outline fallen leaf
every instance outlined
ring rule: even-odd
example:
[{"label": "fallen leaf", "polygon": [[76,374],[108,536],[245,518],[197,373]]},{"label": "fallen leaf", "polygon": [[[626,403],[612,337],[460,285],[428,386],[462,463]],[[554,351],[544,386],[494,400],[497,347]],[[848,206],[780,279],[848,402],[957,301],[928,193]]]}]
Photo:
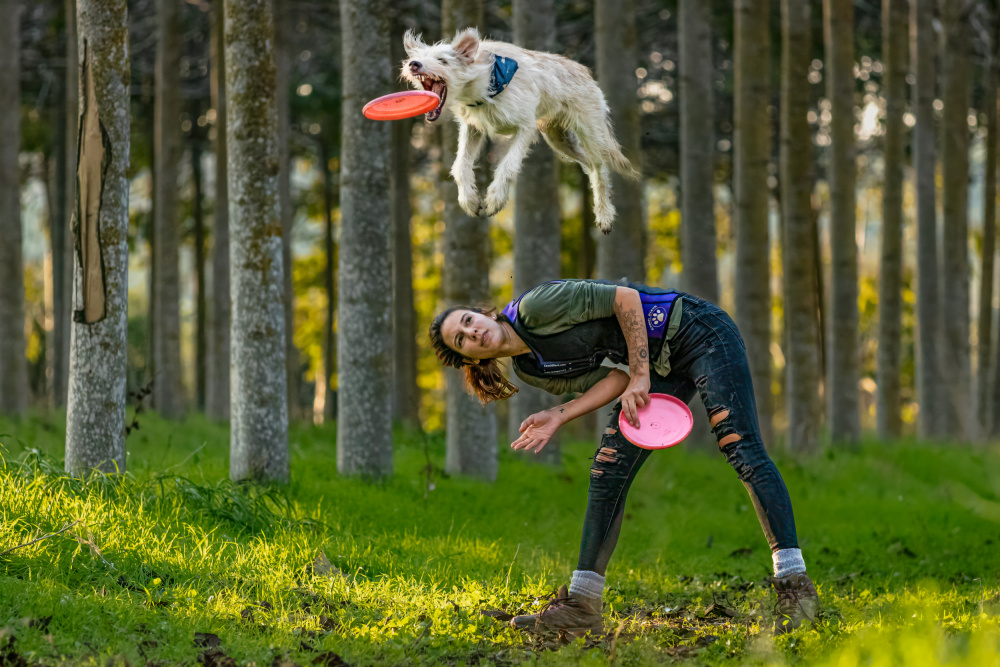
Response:
[{"label": "fallen leaf", "polygon": [[194,635],[194,646],[200,648],[212,648],[221,647],[221,640],[217,635],[210,633],[200,633],[196,632]]},{"label": "fallen leaf", "polygon": [[489,617],[502,622],[508,622],[515,617],[514,616],[502,610],[490,609],[480,611],[483,616]]}]

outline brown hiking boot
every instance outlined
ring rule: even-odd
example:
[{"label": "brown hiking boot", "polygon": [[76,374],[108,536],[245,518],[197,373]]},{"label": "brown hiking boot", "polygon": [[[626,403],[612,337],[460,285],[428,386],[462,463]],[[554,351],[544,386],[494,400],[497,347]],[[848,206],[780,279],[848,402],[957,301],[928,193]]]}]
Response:
[{"label": "brown hiking boot", "polygon": [[817,592],[813,583],[805,573],[796,573],[778,578],[772,578],[771,582],[777,592],[777,601],[774,612],[775,618],[774,630],[775,634],[783,634],[798,628],[804,620],[814,621],[820,608],[820,604]]},{"label": "brown hiking boot", "polygon": [[564,584],[554,599],[542,610],[537,614],[517,616],[510,621],[511,628],[525,630],[535,630],[565,633],[572,636],[583,636],[589,632],[594,636],[603,635],[603,621],[600,609],[594,609],[589,599],[570,595]]}]

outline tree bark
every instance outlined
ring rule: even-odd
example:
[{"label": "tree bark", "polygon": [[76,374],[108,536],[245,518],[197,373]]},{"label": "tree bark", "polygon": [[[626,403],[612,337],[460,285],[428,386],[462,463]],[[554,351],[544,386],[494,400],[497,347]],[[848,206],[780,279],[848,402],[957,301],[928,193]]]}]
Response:
[{"label": "tree bark", "polygon": [[828,404],[827,416],[831,439],[835,442],[853,444],[860,440],[860,421],[858,388],[860,365],[858,335],[858,270],[856,232],[856,179],[854,117],[854,13],[852,0],[823,0],[827,91],[832,113],[828,168],[830,199],[831,274],[826,397]]},{"label": "tree bark", "polygon": [[277,144],[277,114],[275,92],[274,26],[270,0],[225,0],[225,42],[230,209],[231,226],[230,245],[232,300],[231,401],[232,413],[230,475],[233,480],[249,478],[287,482],[289,474],[283,290],[282,231],[278,198],[279,150]]},{"label": "tree bark", "polygon": [[[638,62],[638,42],[635,21],[635,0],[595,0],[595,35],[597,79],[610,108],[610,118],[623,153],[637,170],[641,172],[640,127],[635,70]],[[612,172],[610,177],[612,200],[618,212],[611,235],[601,235],[597,242],[597,277],[616,280],[626,277],[630,280],[641,282],[645,280],[645,235],[646,216],[643,183]]]},{"label": "tree bark", "polygon": [[680,77],[680,160],[681,182],[681,259],[683,270],[683,290],[713,302],[718,302],[719,294],[716,255],[716,232],[714,202],[715,107],[713,85],[714,76],[711,19],[711,4],[699,0],[680,0],[679,5]]},{"label": "tree bark", "polygon": [[364,118],[360,109],[367,101],[391,91],[390,30],[386,0],[341,0],[341,19],[343,62],[352,64],[343,71],[341,178],[341,227],[338,262],[337,367],[338,374],[337,463],[341,474],[390,475],[393,469],[391,416],[392,348],[392,288],[390,203],[388,196],[391,154],[389,125]]},{"label": "tree bark", "polygon": [[969,52],[971,37],[967,16],[962,15],[959,3],[941,0],[942,33],[941,72],[943,110],[942,123],[942,178],[943,186],[942,281],[943,295],[941,309],[944,331],[943,359],[945,372],[941,377],[942,388],[945,393],[945,434],[953,438],[968,439],[975,438],[971,369],[969,268],[967,207],[969,166],[968,153],[969,142],[968,113],[971,92],[969,71],[972,65]]},{"label": "tree bark", "polygon": [[96,467],[107,472],[126,472],[125,440],[127,319],[129,191],[128,174],[130,139],[130,69],[127,0],[78,0],[78,52],[81,58],[82,104],[78,167],[79,197],[74,227],[76,308],[72,325],[65,466],[67,471],[79,474]]},{"label": "tree bark", "polygon": [[[442,128],[442,154],[440,184],[441,197],[445,203],[444,262],[443,290],[446,304],[484,306],[490,303],[489,273],[491,250],[489,230],[493,220],[468,217],[457,204],[457,186],[448,174],[457,150],[457,125],[446,120]],[[496,479],[498,428],[494,404],[483,407],[465,388],[462,371],[446,367],[446,470],[450,473],[471,475],[492,481]],[[447,40],[458,30],[468,27],[478,27],[481,33],[485,32],[482,0],[442,0],[442,34]],[[486,167],[483,163],[479,172],[480,189]],[[489,145],[482,154],[489,155]]]},{"label": "tree bark", "polygon": [[180,236],[179,213],[177,205],[178,171],[182,155],[180,126],[180,4],[174,0],[158,0],[158,26],[155,105],[154,109],[155,143],[154,151],[155,167],[154,247],[156,268],[153,307],[155,311],[154,355],[155,379],[153,391],[153,403],[161,415],[168,419],[178,419],[184,415],[184,394],[180,353],[180,280],[178,258]]},{"label": "tree bark", "polygon": [[915,79],[912,91],[912,104],[916,121],[913,131],[912,146],[917,218],[917,386],[919,407],[918,434],[926,440],[943,436],[943,402],[941,398],[941,369],[939,352],[942,346],[941,306],[937,249],[936,189],[935,172],[935,123],[933,109],[937,79],[935,56],[937,50],[932,22],[934,18],[934,0],[912,0],[910,15],[911,51],[911,66]]},{"label": "tree bark", "polygon": [[995,25],[991,35],[993,42],[986,71],[985,91],[983,104],[986,117],[987,134],[984,171],[983,234],[982,270],[979,304],[978,341],[976,370],[978,418],[979,433],[984,435],[992,432],[994,420],[992,389],[993,385],[992,358],[995,351],[992,328],[996,237],[996,230],[997,126],[997,88],[1000,83],[998,72],[998,58],[1000,47],[997,43],[1000,31]]},{"label": "tree bark", "polygon": [[903,181],[905,129],[903,119],[906,103],[906,73],[908,65],[907,22],[907,6],[904,0],[883,0],[883,83],[886,107],[884,146],[883,222],[881,232],[881,256],[879,290],[879,313],[877,367],[877,428],[880,439],[897,438],[902,434],[901,395],[901,357],[903,250]]},{"label": "tree bark", "polygon": [[62,156],[57,161],[57,167],[62,173],[57,176],[59,208],[51,222],[51,231],[53,278],[53,325],[51,353],[53,402],[56,407],[65,406],[67,400],[73,280],[72,219],[76,189],[77,124],[79,111],[77,39],[76,28],[76,0],[64,0],[64,14],[66,29],[66,63],[62,105],[63,117],[55,120],[60,126]]},{"label": "tree bark", "polygon": [[[392,171],[391,175],[393,286],[393,340],[394,362],[393,387],[393,419],[411,427],[420,427],[419,415],[420,395],[417,383],[417,353],[412,264],[410,185],[410,147],[413,125],[409,120],[392,123]],[[396,14],[391,42],[393,67],[405,58],[402,42],[404,26]]]},{"label": "tree bark", "polygon": [[0,52],[0,90],[4,91],[0,99],[0,134],[4,139],[0,144],[0,236],[3,240],[0,262],[0,365],[0,415],[24,415],[28,406],[28,385],[25,335],[25,305],[23,269],[19,163],[21,102],[20,85],[20,17],[22,9],[22,0],[4,0],[0,6],[0,43],[4,44]]},{"label": "tree bark", "polygon": [[734,160],[736,247],[735,300],[736,319],[746,344],[761,434],[765,443],[772,442],[771,342],[771,307],[768,224],[769,207],[768,166],[771,154],[771,121],[768,108],[771,100],[769,0],[737,0],[735,7],[734,96]]},{"label": "tree bark", "polygon": [[335,330],[335,323],[337,308],[337,287],[336,282],[338,257],[333,218],[333,211],[337,204],[330,167],[331,151],[323,139],[318,149],[323,182],[324,224],[324,245],[326,261],[324,276],[327,298],[324,334],[324,362],[321,380],[324,384],[324,395],[323,414],[324,420],[331,421],[337,417],[337,405],[333,380],[336,375],[336,358],[337,352]]},{"label": "tree bark", "polygon": [[272,4],[275,18],[276,43],[277,105],[279,161],[279,198],[282,227],[282,254],[284,270],[284,316],[286,337],[285,353],[288,413],[290,421],[296,419],[299,413],[299,370],[300,360],[298,350],[294,342],[294,298],[292,244],[292,229],[294,214],[290,190],[290,118],[289,85],[292,67],[287,19],[288,4],[273,0]]},{"label": "tree bark", "polygon": [[818,448],[821,422],[819,336],[817,273],[813,243],[815,223],[811,203],[814,184],[812,138],[807,116],[810,105],[808,77],[811,55],[811,9],[809,0],[781,0],[782,52],[780,175],[783,228],[782,248],[784,311],[784,328],[787,333],[786,352],[786,386],[785,397],[788,422],[787,443],[793,451],[811,452]]},{"label": "tree bark", "polygon": [[214,0],[212,8],[211,63],[210,77],[212,106],[215,111],[215,195],[212,258],[212,295],[210,351],[211,369],[208,378],[206,409],[209,418],[215,420],[228,420],[230,416],[230,355],[231,299],[230,290],[228,173],[226,103],[225,79],[226,75],[224,37],[225,26],[223,0]]},{"label": "tree bark", "polygon": [[[537,142],[525,160],[517,179],[514,205],[514,262],[513,293],[515,297],[534,286],[560,277],[561,227],[558,192],[557,165],[551,149],[543,142]],[[513,0],[514,42],[526,49],[555,52],[556,18],[554,0]],[[531,386],[522,384],[518,393],[509,399],[508,434],[511,440],[516,439],[521,422],[530,415],[550,408],[558,402],[558,397]],[[560,439],[559,432],[533,460],[554,464],[561,463]]]}]

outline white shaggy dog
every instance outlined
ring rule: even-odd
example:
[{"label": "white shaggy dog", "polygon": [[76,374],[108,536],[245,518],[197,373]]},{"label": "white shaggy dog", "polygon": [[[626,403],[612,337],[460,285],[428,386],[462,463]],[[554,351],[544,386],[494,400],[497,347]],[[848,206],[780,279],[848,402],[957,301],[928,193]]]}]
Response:
[{"label": "white shaggy dog", "polygon": [[[437,121],[447,103],[460,125],[458,152],[451,171],[458,187],[460,205],[470,215],[489,217],[505,207],[511,186],[539,129],[556,153],[583,166],[592,184],[596,225],[606,234],[610,233],[616,211],[610,200],[609,168],[635,179],[638,175],[623,154],[610,126],[609,109],[602,93],[586,67],[564,57],[550,53],[527,50],[505,42],[481,40],[477,29],[469,28],[458,33],[452,42],[424,43],[411,30],[404,35],[404,45],[408,58],[402,62],[402,76],[416,87],[437,92],[442,102],[425,116],[429,122]],[[487,136],[494,139],[501,135],[512,135],[509,149],[498,165],[484,199],[477,191],[473,167]]]}]

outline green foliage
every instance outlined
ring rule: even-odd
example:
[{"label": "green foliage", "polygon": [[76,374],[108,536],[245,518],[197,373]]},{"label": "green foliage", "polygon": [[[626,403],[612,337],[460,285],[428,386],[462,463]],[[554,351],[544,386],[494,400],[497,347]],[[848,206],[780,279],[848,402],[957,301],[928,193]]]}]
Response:
[{"label": "green foliage", "polygon": [[0,557],[0,648],[13,635],[15,650],[32,664],[83,663],[208,660],[194,642],[196,632],[220,636],[221,650],[241,664],[290,660],[303,666],[334,652],[351,664],[659,664],[671,661],[703,665],[992,665],[1000,645],[1000,568],[994,555],[1000,531],[1000,452],[871,442],[856,453],[831,452],[811,460],[778,459],[795,503],[801,547],[825,605],[818,625],[775,640],[768,631],[772,597],[766,583],[771,558],[745,492],[723,459],[677,450],[655,454],[635,482],[605,594],[606,640],[555,647],[481,615],[482,609],[535,610],[554,587],[567,581],[575,563],[592,443],[566,443],[563,468],[537,467],[506,450],[501,453],[500,477],[494,485],[440,474],[445,449],[440,435],[397,434],[396,476],[377,485],[336,476],[333,425],[291,429],[292,484],[282,488],[227,482],[227,429],[195,417],[178,426],[143,413],[142,429],[129,437],[129,474],[70,479],[57,458],[63,435],[60,418],[0,422],[6,460],[0,463],[0,552],[80,521],[63,532]]}]

